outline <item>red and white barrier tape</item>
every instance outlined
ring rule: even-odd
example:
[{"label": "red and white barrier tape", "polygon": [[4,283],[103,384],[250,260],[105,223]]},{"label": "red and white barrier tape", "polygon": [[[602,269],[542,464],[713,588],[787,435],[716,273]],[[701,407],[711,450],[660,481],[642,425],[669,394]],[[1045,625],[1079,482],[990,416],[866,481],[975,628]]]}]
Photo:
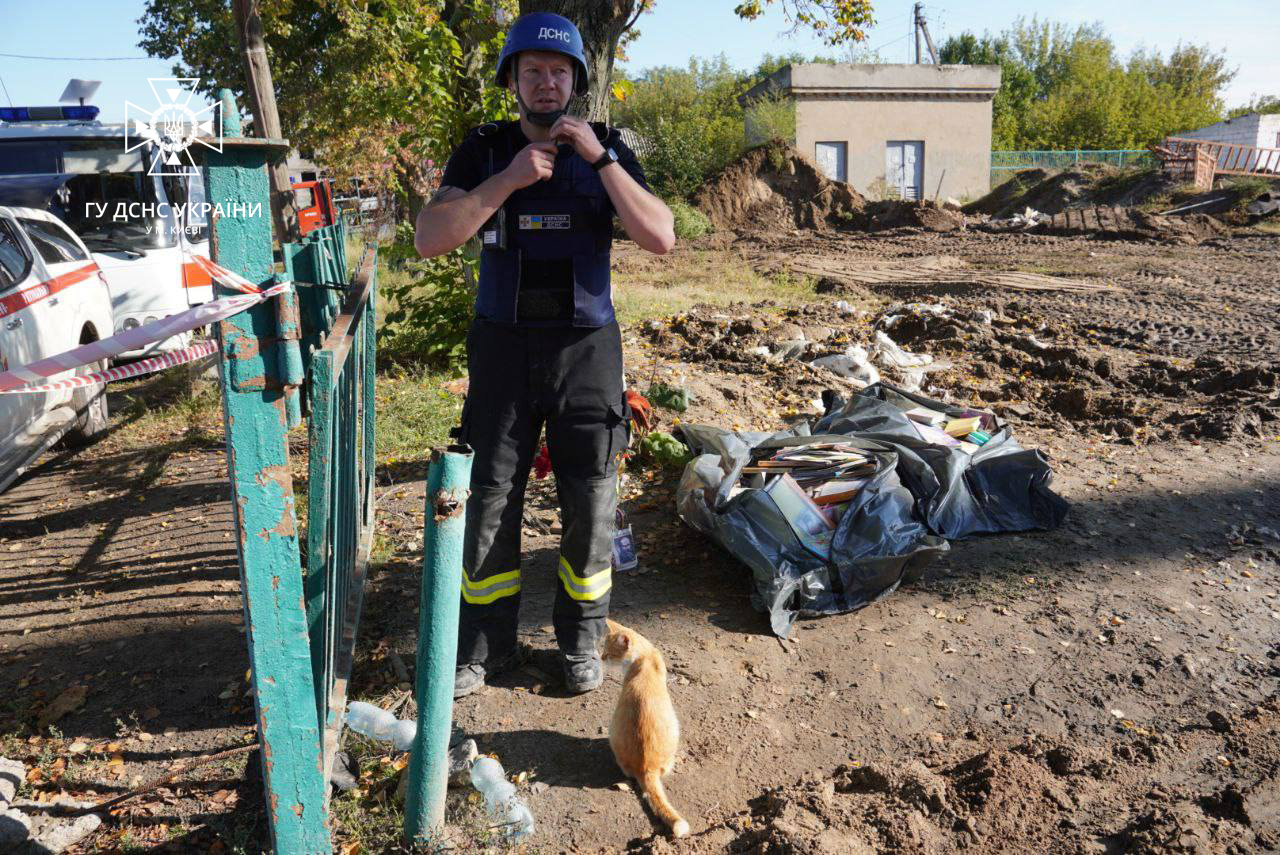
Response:
[{"label": "red and white barrier tape", "polygon": [[200,256],[193,257],[220,284],[244,293],[240,295],[221,298],[102,340],[89,343],[59,354],[0,373],[0,393],[17,393],[49,390],[24,388],[66,371],[104,360],[206,325],[220,321],[289,289],[291,282],[280,283],[263,290],[242,277]]},{"label": "red and white barrier tape", "polygon": [[71,389],[140,376],[149,373],[185,364],[211,355],[219,350],[217,343],[212,341],[202,341],[192,346],[88,375],[81,375],[48,384],[27,386],[8,391],[13,394],[28,393],[38,393]]}]

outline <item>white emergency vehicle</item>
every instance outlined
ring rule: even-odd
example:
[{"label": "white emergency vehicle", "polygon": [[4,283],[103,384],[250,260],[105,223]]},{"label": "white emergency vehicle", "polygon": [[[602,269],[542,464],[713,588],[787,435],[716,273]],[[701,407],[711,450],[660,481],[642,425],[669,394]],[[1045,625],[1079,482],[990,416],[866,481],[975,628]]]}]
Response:
[{"label": "white emergency vehicle", "polygon": [[[25,365],[111,335],[113,327],[111,298],[104,274],[84,243],[49,212],[32,208],[0,206],[0,371]],[[4,489],[63,435],[74,441],[88,441],[107,427],[108,417],[105,384],[96,384],[75,389],[41,393],[0,394],[0,490]],[[105,369],[101,363],[52,375],[50,382]]]},{"label": "white emergency vehicle", "polygon": [[[195,255],[209,256],[209,213],[202,177],[193,166],[176,176],[149,173],[178,170],[152,168],[161,154],[152,142],[127,150],[137,140],[126,141],[125,125],[96,122],[97,107],[0,108],[0,204],[19,204],[51,210],[83,240],[105,275],[109,286],[117,333],[212,300],[213,290],[210,276],[192,260]],[[188,333],[121,356],[125,359],[188,346]]]}]

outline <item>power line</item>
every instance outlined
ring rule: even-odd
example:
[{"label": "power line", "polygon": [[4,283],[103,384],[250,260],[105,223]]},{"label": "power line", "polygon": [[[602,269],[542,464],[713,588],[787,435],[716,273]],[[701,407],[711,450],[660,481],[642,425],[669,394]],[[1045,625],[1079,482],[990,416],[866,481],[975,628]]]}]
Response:
[{"label": "power line", "polygon": [[66,61],[133,61],[152,60],[157,58],[151,57],[80,57],[27,55],[6,53],[0,53],[0,57],[15,58],[33,60]]},{"label": "power line", "polygon": [[908,33],[890,41],[871,49],[871,52],[875,53],[886,47],[893,45],[902,40],[910,38],[911,34]]},{"label": "power line", "polygon": [[0,77],[0,88],[3,88],[6,100],[7,100],[10,107],[12,107],[12,101],[10,96],[7,90],[7,86],[5,85],[2,77]]}]

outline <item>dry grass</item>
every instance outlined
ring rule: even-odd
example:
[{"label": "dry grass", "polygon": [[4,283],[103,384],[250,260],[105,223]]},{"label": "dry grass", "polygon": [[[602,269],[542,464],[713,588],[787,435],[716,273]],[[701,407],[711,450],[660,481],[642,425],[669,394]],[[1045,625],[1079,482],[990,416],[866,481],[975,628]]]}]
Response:
[{"label": "dry grass", "polygon": [[613,296],[619,320],[625,324],[667,316],[698,304],[725,305],[736,302],[752,303],[767,300],[783,305],[795,305],[814,298],[814,281],[804,277],[767,277],[754,272],[743,258],[732,250],[679,246],[670,254],[663,256],[650,255],[630,245],[615,245],[615,268],[613,274]]}]

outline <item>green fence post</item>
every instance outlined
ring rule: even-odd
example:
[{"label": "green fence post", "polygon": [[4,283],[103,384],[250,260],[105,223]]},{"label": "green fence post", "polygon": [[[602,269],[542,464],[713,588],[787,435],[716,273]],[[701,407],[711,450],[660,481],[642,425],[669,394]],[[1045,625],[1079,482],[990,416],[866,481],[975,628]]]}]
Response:
[{"label": "green fence post", "polygon": [[[283,364],[296,368],[294,361],[284,356],[276,307],[268,301],[235,315],[218,325],[221,342],[220,375],[224,406],[224,423],[250,663],[255,696],[267,814],[275,853],[330,853],[326,799],[328,784],[322,772],[320,737],[306,619],[295,506],[286,435],[290,423],[289,391],[279,373]],[[266,164],[269,150],[287,150],[287,142],[239,138],[239,116],[229,92],[223,89],[224,138],[221,152],[206,153],[208,200],[225,212],[213,220],[212,244],[218,263],[256,284],[267,286],[275,280]]]},{"label": "green fence post", "polygon": [[445,451],[434,450],[429,468],[425,506],[424,553],[421,588],[415,694],[418,710],[418,726],[410,758],[404,832],[407,841],[426,841],[443,830],[448,771],[448,746],[452,715],[462,568],[462,554],[466,502],[469,492],[472,451],[466,446],[454,446]]}]

